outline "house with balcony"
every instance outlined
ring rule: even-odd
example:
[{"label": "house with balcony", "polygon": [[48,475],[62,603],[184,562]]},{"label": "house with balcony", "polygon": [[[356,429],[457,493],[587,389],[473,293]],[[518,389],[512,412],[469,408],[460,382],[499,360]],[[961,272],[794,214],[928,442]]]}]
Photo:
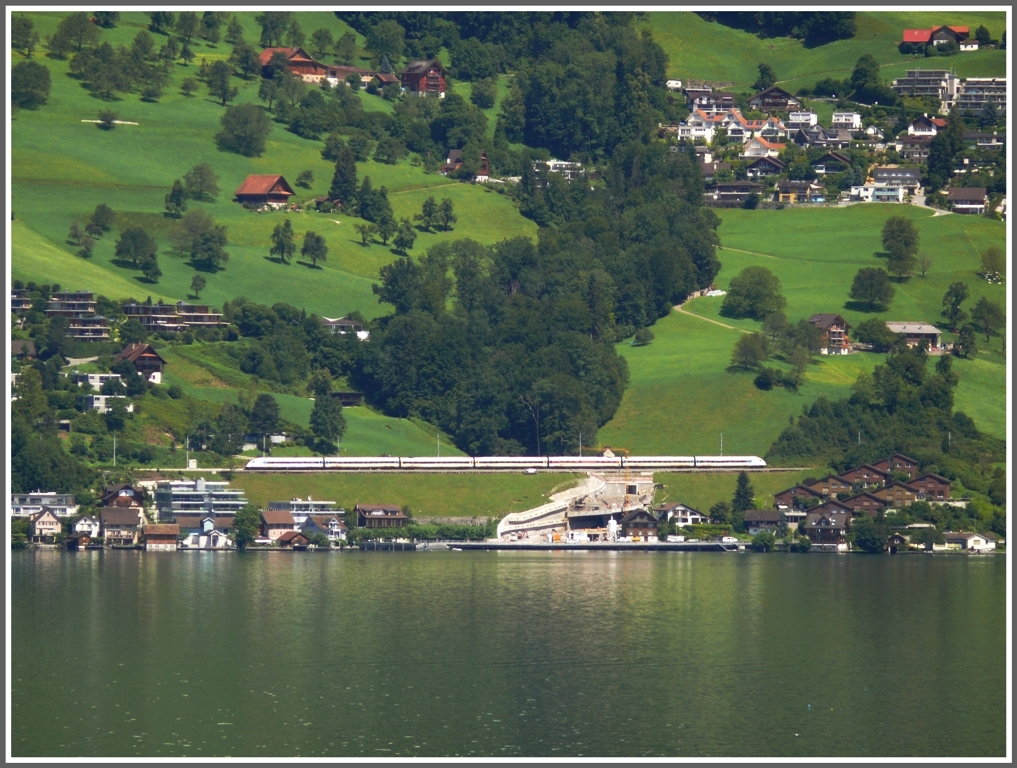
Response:
[{"label": "house with balcony", "polygon": [[128,413],[134,413],[134,404],[124,395],[113,395],[89,394],[81,396],[82,406],[84,410],[94,410],[102,414],[108,412],[116,401],[124,403]]},{"label": "house with balcony", "polygon": [[340,515],[344,514],[335,501],[325,500],[314,500],[310,496],[306,499],[294,498],[288,501],[268,501],[268,511],[288,511],[297,525],[301,525],[311,516]]},{"label": "house with balcony", "polygon": [[752,181],[733,181],[715,183],[712,188],[704,193],[704,202],[736,204],[743,204],[752,194],[761,195],[765,189],[763,185]]},{"label": "house with balcony", "polygon": [[906,96],[916,99],[928,96],[940,100],[940,113],[946,113],[954,102],[961,87],[961,79],[949,70],[939,69],[915,69],[906,71],[905,77],[895,79],[892,83],[893,90],[902,96]]},{"label": "house with balcony", "polygon": [[777,157],[781,151],[785,148],[785,144],[773,142],[760,136],[757,136],[750,139],[745,143],[741,156],[743,158]]},{"label": "house with balcony", "polygon": [[768,532],[775,533],[779,526],[782,513],[776,510],[747,510],[744,514],[744,524],[746,532],[753,535],[763,532]]},{"label": "house with balcony", "polygon": [[409,520],[397,505],[380,505],[358,504],[354,509],[357,515],[357,526],[363,528],[398,528],[405,527]]},{"label": "house with balcony", "polygon": [[756,111],[771,112],[789,112],[798,110],[802,107],[801,100],[776,85],[759,92],[749,100],[749,108]]},{"label": "house with balcony", "polygon": [[862,130],[862,117],[858,112],[843,111],[841,112],[833,112],[831,120],[831,127],[837,129],[843,129],[855,132]]},{"label": "house with balcony", "polygon": [[894,166],[877,166],[872,169],[871,177],[876,185],[897,186],[902,187],[906,195],[915,195],[921,188],[921,171],[920,167],[892,165]]},{"label": "house with balcony", "polygon": [[72,292],[58,292],[51,294],[47,304],[46,317],[77,317],[83,315],[94,315],[96,309],[95,294],[88,291],[76,291]]},{"label": "house with balcony", "polygon": [[814,172],[819,176],[829,173],[839,173],[844,171],[851,167],[851,159],[846,155],[837,151],[831,151],[824,154],[810,164]]},{"label": "house with balcony", "polygon": [[137,544],[144,518],[140,509],[132,507],[105,507],[101,509],[99,517],[103,536],[109,545],[131,546]]},{"label": "house with balcony", "polygon": [[62,521],[48,508],[44,507],[41,511],[30,517],[28,536],[29,540],[38,543],[52,543],[55,536],[62,532]]},{"label": "house with balcony", "polygon": [[823,313],[818,313],[810,316],[807,322],[819,328],[822,333],[822,354],[849,354],[852,350],[851,342],[848,336],[849,325],[839,314]]},{"label": "house with balcony", "polygon": [[109,340],[110,332],[108,320],[104,317],[96,315],[89,316],[83,315],[68,318],[67,336],[79,342],[100,342]]},{"label": "house with balcony", "polygon": [[946,118],[931,117],[926,113],[914,120],[907,128],[907,135],[933,138],[938,132],[946,127]]},{"label": "house with balcony", "polygon": [[965,79],[958,89],[955,104],[962,113],[967,112],[977,115],[981,113],[988,102],[994,104],[999,115],[1005,115],[1007,104],[1007,77],[973,77]]},{"label": "house with balcony", "polygon": [[918,474],[918,464],[917,460],[899,453],[895,453],[891,457],[877,462],[873,462],[871,466],[880,471],[890,474],[896,472],[907,474],[909,478],[909,482],[915,479]]},{"label": "house with balcony", "polygon": [[137,372],[153,384],[160,384],[162,380],[162,372],[165,365],[165,361],[152,346],[146,343],[130,343],[123,350],[114,357],[114,364],[122,360],[126,360],[132,364]]},{"label": "house with balcony", "polygon": [[445,97],[447,71],[438,59],[411,61],[399,74],[401,86],[405,91],[419,95],[441,98]]},{"label": "house with balcony", "polygon": [[765,178],[772,176],[779,175],[784,172],[787,166],[784,162],[775,157],[771,157],[767,156],[758,158],[746,167],[746,174],[747,178],[755,180]]},{"label": "house with balcony", "polygon": [[48,507],[56,516],[63,518],[72,517],[78,513],[79,505],[75,503],[75,497],[71,494],[62,494],[54,492],[43,492],[38,491],[30,493],[11,493],[10,498],[10,513],[12,517],[24,518],[34,516]]},{"label": "house with balcony", "polygon": [[824,186],[815,182],[792,180],[781,180],[777,186],[777,201],[784,203],[821,203],[825,202],[826,191]]},{"label": "house with balcony", "polygon": [[791,131],[818,124],[818,116],[815,112],[809,111],[793,111],[789,113],[786,128]]},{"label": "house with balcony", "polygon": [[929,324],[918,322],[907,322],[887,321],[886,325],[891,332],[905,336],[907,346],[912,347],[924,341],[928,342],[930,352],[938,353],[940,349],[942,332],[937,328]]},{"label": "house with balcony", "polygon": [[799,527],[810,540],[814,548],[820,551],[827,551],[846,552],[848,548],[846,534],[850,525],[851,516],[850,512],[812,511],[806,515],[805,522]]},{"label": "house with balcony", "polygon": [[83,388],[92,390],[99,392],[104,384],[110,381],[121,381],[121,375],[116,373],[79,373],[75,372],[70,375],[73,383]]},{"label": "house with balcony", "polygon": [[902,186],[877,183],[850,186],[849,194],[851,200],[866,203],[904,203],[905,191]]}]

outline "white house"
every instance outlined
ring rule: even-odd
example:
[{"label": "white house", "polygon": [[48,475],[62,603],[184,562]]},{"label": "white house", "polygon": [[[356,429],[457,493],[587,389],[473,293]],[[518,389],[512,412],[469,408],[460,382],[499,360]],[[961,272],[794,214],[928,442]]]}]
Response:
[{"label": "white house", "polygon": [[671,503],[663,505],[657,509],[658,513],[663,516],[666,521],[673,522],[679,527],[683,527],[698,524],[705,524],[709,523],[709,517],[701,513],[697,510],[686,505],[678,503]]},{"label": "white house", "polygon": [[222,550],[232,549],[234,545],[227,534],[217,529],[215,518],[210,516],[202,519],[202,530],[190,532],[181,542],[181,549]]},{"label": "white house", "polygon": [[109,381],[121,381],[121,374],[111,373],[78,373],[76,372],[72,374],[72,381],[79,386],[85,386],[96,391],[100,390],[103,384]]},{"label": "white house", "polygon": [[857,131],[861,129],[862,125],[862,117],[859,113],[853,112],[834,112],[831,121],[831,127],[837,129],[845,129],[853,131]]},{"label": "white house", "polygon": [[68,494],[58,494],[54,492],[41,492],[37,491],[29,494],[10,494],[10,509],[12,517],[29,517],[42,511],[44,507],[48,508],[58,517],[72,517],[78,513],[79,507],[75,502],[75,496]]},{"label": "white house", "polygon": [[979,48],[978,40],[974,38],[968,38],[959,42],[959,48],[961,52],[977,51]]},{"label": "white house", "polygon": [[907,131],[908,135],[922,137],[933,137],[942,129],[946,127],[946,122],[945,118],[929,117],[927,113],[922,116],[915,119],[908,127]]},{"label": "white house", "polygon": [[741,156],[744,158],[777,157],[781,150],[785,149],[785,144],[775,143],[758,136],[749,140],[745,145]]},{"label": "white house", "polygon": [[796,130],[799,128],[816,125],[818,121],[818,116],[815,112],[809,111],[798,111],[794,112],[790,112],[788,117],[787,128],[790,130]]},{"label": "white house", "polygon": [[850,199],[862,202],[880,202],[903,203],[905,190],[903,186],[884,184],[865,184],[867,185],[854,186],[850,187]]},{"label": "white house", "polygon": [[134,412],[134,407],[127,397],[122,395],[87,395],[81,396],[86,410],[95,410],[101,413],[106,413],[112,407],[112,401],[120,400],[125,401],[127,412]]},{"label": "white house", "polygon": [[73,532],[86,534],[93,538],[99,537],[101,527],[100,522],[97,518],[89,516],[84,516],[75,523]]},{"label": "white house", "polygon": [[990,551],[995,550],[996,544],[996,540],[993,534],[985,534],[961,532],[944,532],[945,549],[957,549],[973,551]]}]

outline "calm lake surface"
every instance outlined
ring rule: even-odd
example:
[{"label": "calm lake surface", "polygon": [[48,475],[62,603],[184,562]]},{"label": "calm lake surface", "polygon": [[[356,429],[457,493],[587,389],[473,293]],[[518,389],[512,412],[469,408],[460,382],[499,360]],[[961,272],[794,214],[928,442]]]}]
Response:
[{"label": "calm lake surface", "polygon": [[12,557],[12,755],[17,756],[884,756],[1006,756],[1006,557],[897,556],[682,553],[186,553],[14,551]]}]

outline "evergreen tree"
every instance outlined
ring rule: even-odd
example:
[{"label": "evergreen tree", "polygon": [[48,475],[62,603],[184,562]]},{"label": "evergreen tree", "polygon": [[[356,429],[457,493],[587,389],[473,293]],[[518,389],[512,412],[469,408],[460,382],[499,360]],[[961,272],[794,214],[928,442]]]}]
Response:
[{"label": "evergreen tree", "polygon": [[754,490],[748,475],[745,471],[741,471],[738,476],[735,493],[732,501],[731,508],[734,512],[744,512],[753,508],[754,504]]},{"label": "evergreen tree", "polygon": [[758,91],[762,91],[768,89],[776,83],[777,79],[773,70],[767,63],[760,63],[758,66],[758,77],[752,87]]},{"label": "evergreen tree", "polygon": [[341,439],[345,432],[347,424],[342,412],[342,407],[340,401],[329,393],[316,395],[310,418],[310,426],[313,434],[320,440],[334,446]]},{"label": "evergreen tree", "polygon": [[357,185],[357,172],[355,159],[353,153],[348,146],[344,146],[339,150],[336,160],[334,173],[329,192],[330,199],[340,201],[345,211],[351,211],[353,203],[356,199]]},{"label": "evergreen tree", "polygon": [[172,218],[180,218],[187,207],[186,200],[186,194],[183,185],[179,179],[175,179],[170,193],[165,196],[165,207],[168,215]]}]

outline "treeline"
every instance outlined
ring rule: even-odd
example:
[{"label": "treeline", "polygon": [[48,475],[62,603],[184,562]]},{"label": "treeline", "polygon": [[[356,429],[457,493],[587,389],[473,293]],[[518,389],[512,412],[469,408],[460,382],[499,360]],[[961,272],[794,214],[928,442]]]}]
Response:
[{"label": "treeline", "polygon": [[987,494],[995,478],[992,463],[1005,461],[1005,442],[978,431],[972,419],[962,412],[953,410],[955,388],[958,380],[949,356],[939,357],[933,374],[927,372],[927,353],[924,346],[907,347],[898,344],[890,353],[885,363],[876,367],[872,374],[860,373],[847,400],[833,401],[821,396],[813,405],[805,407],[795,423],[786,428],[769,450],[767,458],[779,464],[807,460],[822,460],[838,471],[875,461],[898,452],[918,459],[923,472],[934,472],[961,483],[969,490]]},{"label": "treeline", "polygon": [[856,31],[855,12],[802,12],[776,11],[736,12],[710,11],[696,13],[704,20],[743,30],[764,37],[789,37],[803,40],[810,47],[853,37]]},{"label": "treeline", "polygon": [[[449,73],[456,78],[486,83],[499,72],[516,71],[515,86],[503,103],[495,129],[495,149],[506,152],[508,142],[520,142],[535,148],[543,148],[563,159],[575,156],[587,160],[604,157],[620,144],[647,134],[659,121],[673,117],[665,92],[667,56],[648,32],[636,33],[630,14],[556,13],[338,13],[337,15],[370,39],[383,26],[403,41],[400,49],[409,58],[434,56],[443,45],[450,51]],[[501,158],[493,158],[486,147],[494,168],[501,170]],[[469,139],[447,146],[461,149]]]}]

